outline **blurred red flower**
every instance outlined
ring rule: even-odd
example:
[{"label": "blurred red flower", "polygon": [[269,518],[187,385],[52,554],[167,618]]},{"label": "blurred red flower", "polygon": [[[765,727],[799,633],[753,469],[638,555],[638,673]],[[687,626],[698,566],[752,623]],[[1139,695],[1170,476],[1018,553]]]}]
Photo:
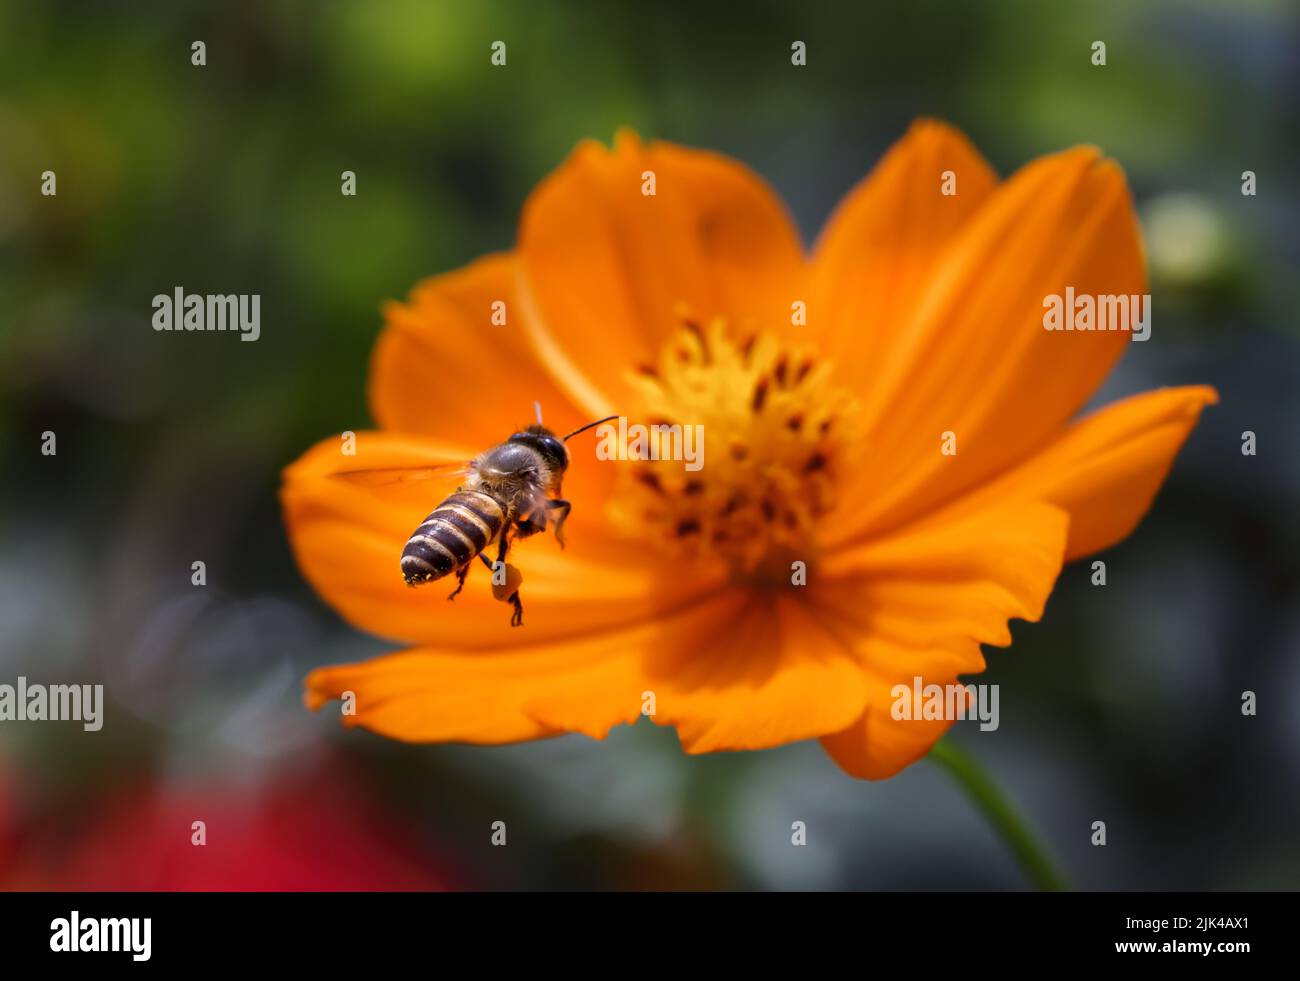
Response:
[{"label": "blurred red flower", "polygon": [[432,854],[412,827],[368,803],[368,794],[351,792],[347,781],[325,779],[278,781],[271,788],[250,789],[227,785],[186,792],[169,792],[149,785],[117,794],[95,806],[95,816],[70,837],[54,836],[44,829],[18,830],[11,869],[5,866],[4,789],[0,786],[0,888],[26,890],[165,891],[232,891],[441,890],[449,887]]}]

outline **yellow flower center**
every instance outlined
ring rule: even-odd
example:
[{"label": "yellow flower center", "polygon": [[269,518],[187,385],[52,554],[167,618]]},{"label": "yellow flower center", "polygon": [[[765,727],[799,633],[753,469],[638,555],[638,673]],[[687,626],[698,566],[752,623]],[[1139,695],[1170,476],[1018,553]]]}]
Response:
[{"label": "yellow flower center", "polygon": [[[635,381],[644,394],[643,419],[629,418],[629,432],[641,433],[633,424],[641,423],[650,435],[642,446],[629,445],[628,463],[620,467],[622,483],[611,504],[611,517],[620,530],[682,557],[723,559],[744,579],[789,581],[791,560],[812,561],[816,545],[815,524],[830,509],[852,418],[853,399],[830,381],[830,365],[795,347],[784,345],[766,331],[737,337],[722,318],[705,328],[686,318],[683,327],[667,341],[656,364],[640,367]],[[680,445],[695,449],[694,462],[673,451]]]}]

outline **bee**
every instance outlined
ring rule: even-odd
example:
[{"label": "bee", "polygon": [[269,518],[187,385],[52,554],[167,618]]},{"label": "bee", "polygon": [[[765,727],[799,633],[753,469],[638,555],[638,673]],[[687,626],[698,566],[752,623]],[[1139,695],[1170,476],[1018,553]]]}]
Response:
[{"label": "bee", "polygon": [[[571,502],[562,498],[562,482],[570,460],[565,443],[572,437],[619,416],[609,416],[587,424],[561,438],[541,423],[540,406],[536,406],[538,423],[519,430],[467,463],[443,467],[377,469],[346,471],[334,474],[353,483],[370,486],[456,475],[464,478],[455,491],[426,516],[409,538],[400,555],[400,570],[408,586],[421,586],[455,573],[457,585],[447,599],[452,600],[461,592],[475,557],[492,572],[507,571],[507,584],[515,587],[503,598],[512,605],[511,626],[522,626],[522,603],[519,596],[517,572],[511,577],[505,561],[513,542],[544,531],[553,520],[556,540],[564,547],[563,526],[571,511]],[[497,547],[494,563],[484,554],[494,543]]]}]

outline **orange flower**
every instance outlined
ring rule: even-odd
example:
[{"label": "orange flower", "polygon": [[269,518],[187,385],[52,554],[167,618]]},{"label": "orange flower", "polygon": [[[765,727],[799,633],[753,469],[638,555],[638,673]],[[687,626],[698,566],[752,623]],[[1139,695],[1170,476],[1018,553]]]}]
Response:
[{"label": "orange flower", "polygon": [[[370,399],[380,429],[357,434],[356,457],[341,457],[338,437],[323,441],[286,470],[282,501],[297,562],[318,593],[354,625],[413,646],[371,662],[318,669],[305,682],[311,708],[353,691],[356,711],[343,720],[400,740],[497,744],[578,731],[599,738],[653,706],[653,721],[674,726],[687,753],[764,748],[816,737],[843,769],[858,777],[885,778],[924,755],[950,722],[894,720],[892,687],[944,683],[985,668],[980,644],[1009,645],[1008,618],[1038,619],[1063,563],[1124,539],[1144,514],[1213,389],[1201,386],[1154,390],[1073,420],[1131,341],[1128,331],[1045,331],[1045,296],[1145,294],[1144,255],[1122,171],[1089,147],[1040,158],[1003,183],[958,131],[930,121],[917,123],[835,212],[810,256],[773,191],[740,164],[716,154],[619,135],[612,151],[587,141],[528,198],[515,249],[419,284],[406,304],[390,303],[371,367]],[[328,476],[335,471],[469,459],[528,422],[537,399],[557,432],[614,412],[634,422],[703,425],[707,452],[698,474],[678,463],[601,461],[590,433],[569,444],[567,550],[543,535],[515,545],[510,559],[523,572],[524,627],[514,630],[481,569],[452,605],[441,586],[407,587],[397,560],[410,533],[451,488],[416,482],[366,488]],[[957,194],[942,194],[945,171],[955,176]]]}]

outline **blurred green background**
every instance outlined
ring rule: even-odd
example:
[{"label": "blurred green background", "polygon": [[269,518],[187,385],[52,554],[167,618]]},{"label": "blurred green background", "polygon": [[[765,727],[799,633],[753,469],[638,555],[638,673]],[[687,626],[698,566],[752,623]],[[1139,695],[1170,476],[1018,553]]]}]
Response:
[{"label": "blurred green background", "polygon": [[[880,785],[845,778],[814,743],[755,754],[684,758],[672,732],[641,724],[598,743],[579,737],[498,749],[391,744],[302,709],[299,682],[313,665],[377,654],[386,645],[347,629],[301,582],[285,544],[276,498],[279,469],[319,437],[369,425],[363,382],[383,299],[401,297],[420,279],[510,245],[524,196],[584,136],[608,141],[618,127],[738,156],[776,185],[810,241],[836,202],[918,114],[960,126],[1004,175],[1035,156],[1079,142],[1097,143],[1127,169],[1146,231],[1155,307],[1153,341],[1134,346],[1098,401],[1163,384],[1214,383],[1223,397],[1192,436],[1153,512],[1132,539],[1107,555],[1110,586],[1091,588],[1085,565],[1067,569],[1040,626],[1016,625],[1014,648],[990,653],[987,681],[1002,685],[1000,730],[956,733],[1021,803],[1081,888],[1294,888],[1300,884],[1300,330],[1296,318],[1300,248],[1300,15],[1283,0],[1106,2],[640,4],[503,2],[0,3],[0,681],[105,682],[110,700],[104,729],[0,724],[0,885],[568,888],[1020,888],[1025,883],[1005,850],[943,774],[923,763]],[[151,296],[182,284],[191,292],[261,293],[262,339],[156,334],[149,326]],[[177,845],[209,813],[226,874]],[[193,559],[207,561],[208,588],[189,586]],[[489,847],[494,820],[511,828],[508,848]],[[808,846],[790,846],[790,821],[808,823]],[[1108,847],[1089,845],[1092,821],[1108,822]],[[1259,716],[1241,717],[1240,692],[1257,692]],[[1241,431],[1257,432],[1258,456],[1240,456]],[[339,195],[341,171],[358,174],[358,196]],[[807,67],[790,66],[791,41],[807,43]],[[44,170],[57,171],[57,197],[39,195]],[[489,65],[494,40],[507,42],[507,67]],[[43,431],[57,432],[58,456],[39,454]],[[190,65],[192,41],[207,43],[207,66]],[[1257,173],[1258,196],[1241,195],[1242,171]],[[1095,40],[1107,42],[1107,66],[1090,63]]]}]

